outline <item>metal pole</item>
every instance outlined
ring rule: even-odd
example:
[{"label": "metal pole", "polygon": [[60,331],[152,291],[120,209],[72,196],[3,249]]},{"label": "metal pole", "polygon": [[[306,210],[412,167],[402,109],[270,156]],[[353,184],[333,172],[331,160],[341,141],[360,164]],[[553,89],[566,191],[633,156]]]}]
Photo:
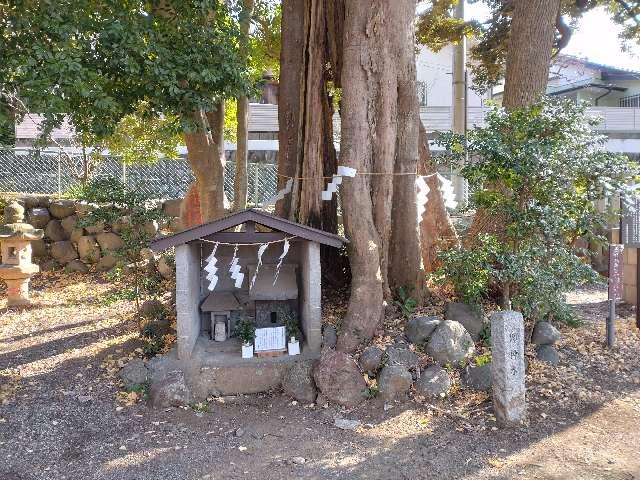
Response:
[{"label": "metal pole", "polygon": [[259,177],[260,165],[259,163],[255,163],[254,189],[254,193],[253,204],[256,205],[259,203],[258,195],[259,193]]},{"label": "metal pole", "polygon": [[615,339],[616,335],[615,330],[615,324],[616,312],[615,305],[616,299],[609,299],[609,313],[606,324],[607,346],[609,349],[613,348],[615,344]]},{"label": "metal pole", "polygon": [[[468,98],[466,59],[466,38],[463,34],[461,41],[453,46],[452,71],[452,104],[453,108],[452,117],[452,125],[454,133],[467,134]],[[466,194],[467,188],[466,181],[460,174],[459,169],[452,178],[455,190],[456,200],[462,204],[466,203],[468,199]],[[464,20],[464,14],[465,0],[459,0],[456,5],[455,12],[455,18]]]}]

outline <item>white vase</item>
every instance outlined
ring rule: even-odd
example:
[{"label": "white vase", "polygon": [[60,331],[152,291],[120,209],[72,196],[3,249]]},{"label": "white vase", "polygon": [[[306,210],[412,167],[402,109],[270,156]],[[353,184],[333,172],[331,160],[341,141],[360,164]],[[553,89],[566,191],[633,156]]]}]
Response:
[{"label": "white vase", "polygon": [[300,349],[299,342],[295,337],[291,337],[289,342],[288,345],[288,354],[291,355],[299,355],[300,353]]},{"label": "white vase", "polygon": [[253,344],[247,344],[243,343],[242,346],[242,358],[252,358],[253,356]]}]

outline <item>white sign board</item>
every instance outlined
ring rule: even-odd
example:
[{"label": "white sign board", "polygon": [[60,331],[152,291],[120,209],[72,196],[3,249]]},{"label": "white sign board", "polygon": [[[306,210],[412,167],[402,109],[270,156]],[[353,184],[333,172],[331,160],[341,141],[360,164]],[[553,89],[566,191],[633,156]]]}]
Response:
[{"label": "white sign board", "polygon": [[286,349],[286,326],[279,326],[281,327],[265,328],[258,328],[255,332],[255,351],[257,352],[261,351],[282,350]]}]

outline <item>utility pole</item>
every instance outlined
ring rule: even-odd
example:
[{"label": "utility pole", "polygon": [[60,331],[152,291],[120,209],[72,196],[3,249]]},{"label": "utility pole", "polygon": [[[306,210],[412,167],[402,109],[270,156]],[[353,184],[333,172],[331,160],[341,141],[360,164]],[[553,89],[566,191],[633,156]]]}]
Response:
[{"label": "utility pole", "polygon": [[[463,35],[460,42],[454,46],[452,62],[452,101],[453,113],[452,125],[454,133],[466,134],[467,130],[467,95],[468,89],[467,80],[466,57],[466,37]],[[466,181],[461,175],[455,174],[454,186],[456,194],[456,200],[461,204],[466,204],[468,200],[468,186]],[[464,21],[464,12],[465,0],[458,0],[456,7],[454,17]]]}]

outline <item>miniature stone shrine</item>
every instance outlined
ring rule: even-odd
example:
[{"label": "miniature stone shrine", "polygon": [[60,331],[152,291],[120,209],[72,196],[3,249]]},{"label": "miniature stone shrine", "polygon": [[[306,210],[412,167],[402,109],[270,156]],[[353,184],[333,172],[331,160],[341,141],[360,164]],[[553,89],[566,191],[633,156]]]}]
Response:
[{"label": "miniature stone shrine", "polygon": [[[256,392],[279,386],[284,371],[293,362],[310,360],[319,356],[321,343],[321,291],[320,244],[341,248],[346,241],[339,236],[286,220],[259,210],[249,209],[170,236],[154,240],[150,246],[156,252],[175,246],[177,330],[177,347],[171,354],[185,371],[207,371],[200,376],[187,375],[192,381],[191,389],[202,392],[231,394]],[[254,355],[246,354],[247,343],[252,343]]]},{"label": "miniature stone shrine", "polygon": [[32,263],[32,256],[31,241],[43,239],[44,230],[36,229],[31,225],[24,222],[24,208],[15,201],[5,207],[4,212],[5,224],[0,227],[0,278],[7,283],[7,306],[25,306],[30,304],[28,287],[31,276],[39,271],[39,266]]}]

